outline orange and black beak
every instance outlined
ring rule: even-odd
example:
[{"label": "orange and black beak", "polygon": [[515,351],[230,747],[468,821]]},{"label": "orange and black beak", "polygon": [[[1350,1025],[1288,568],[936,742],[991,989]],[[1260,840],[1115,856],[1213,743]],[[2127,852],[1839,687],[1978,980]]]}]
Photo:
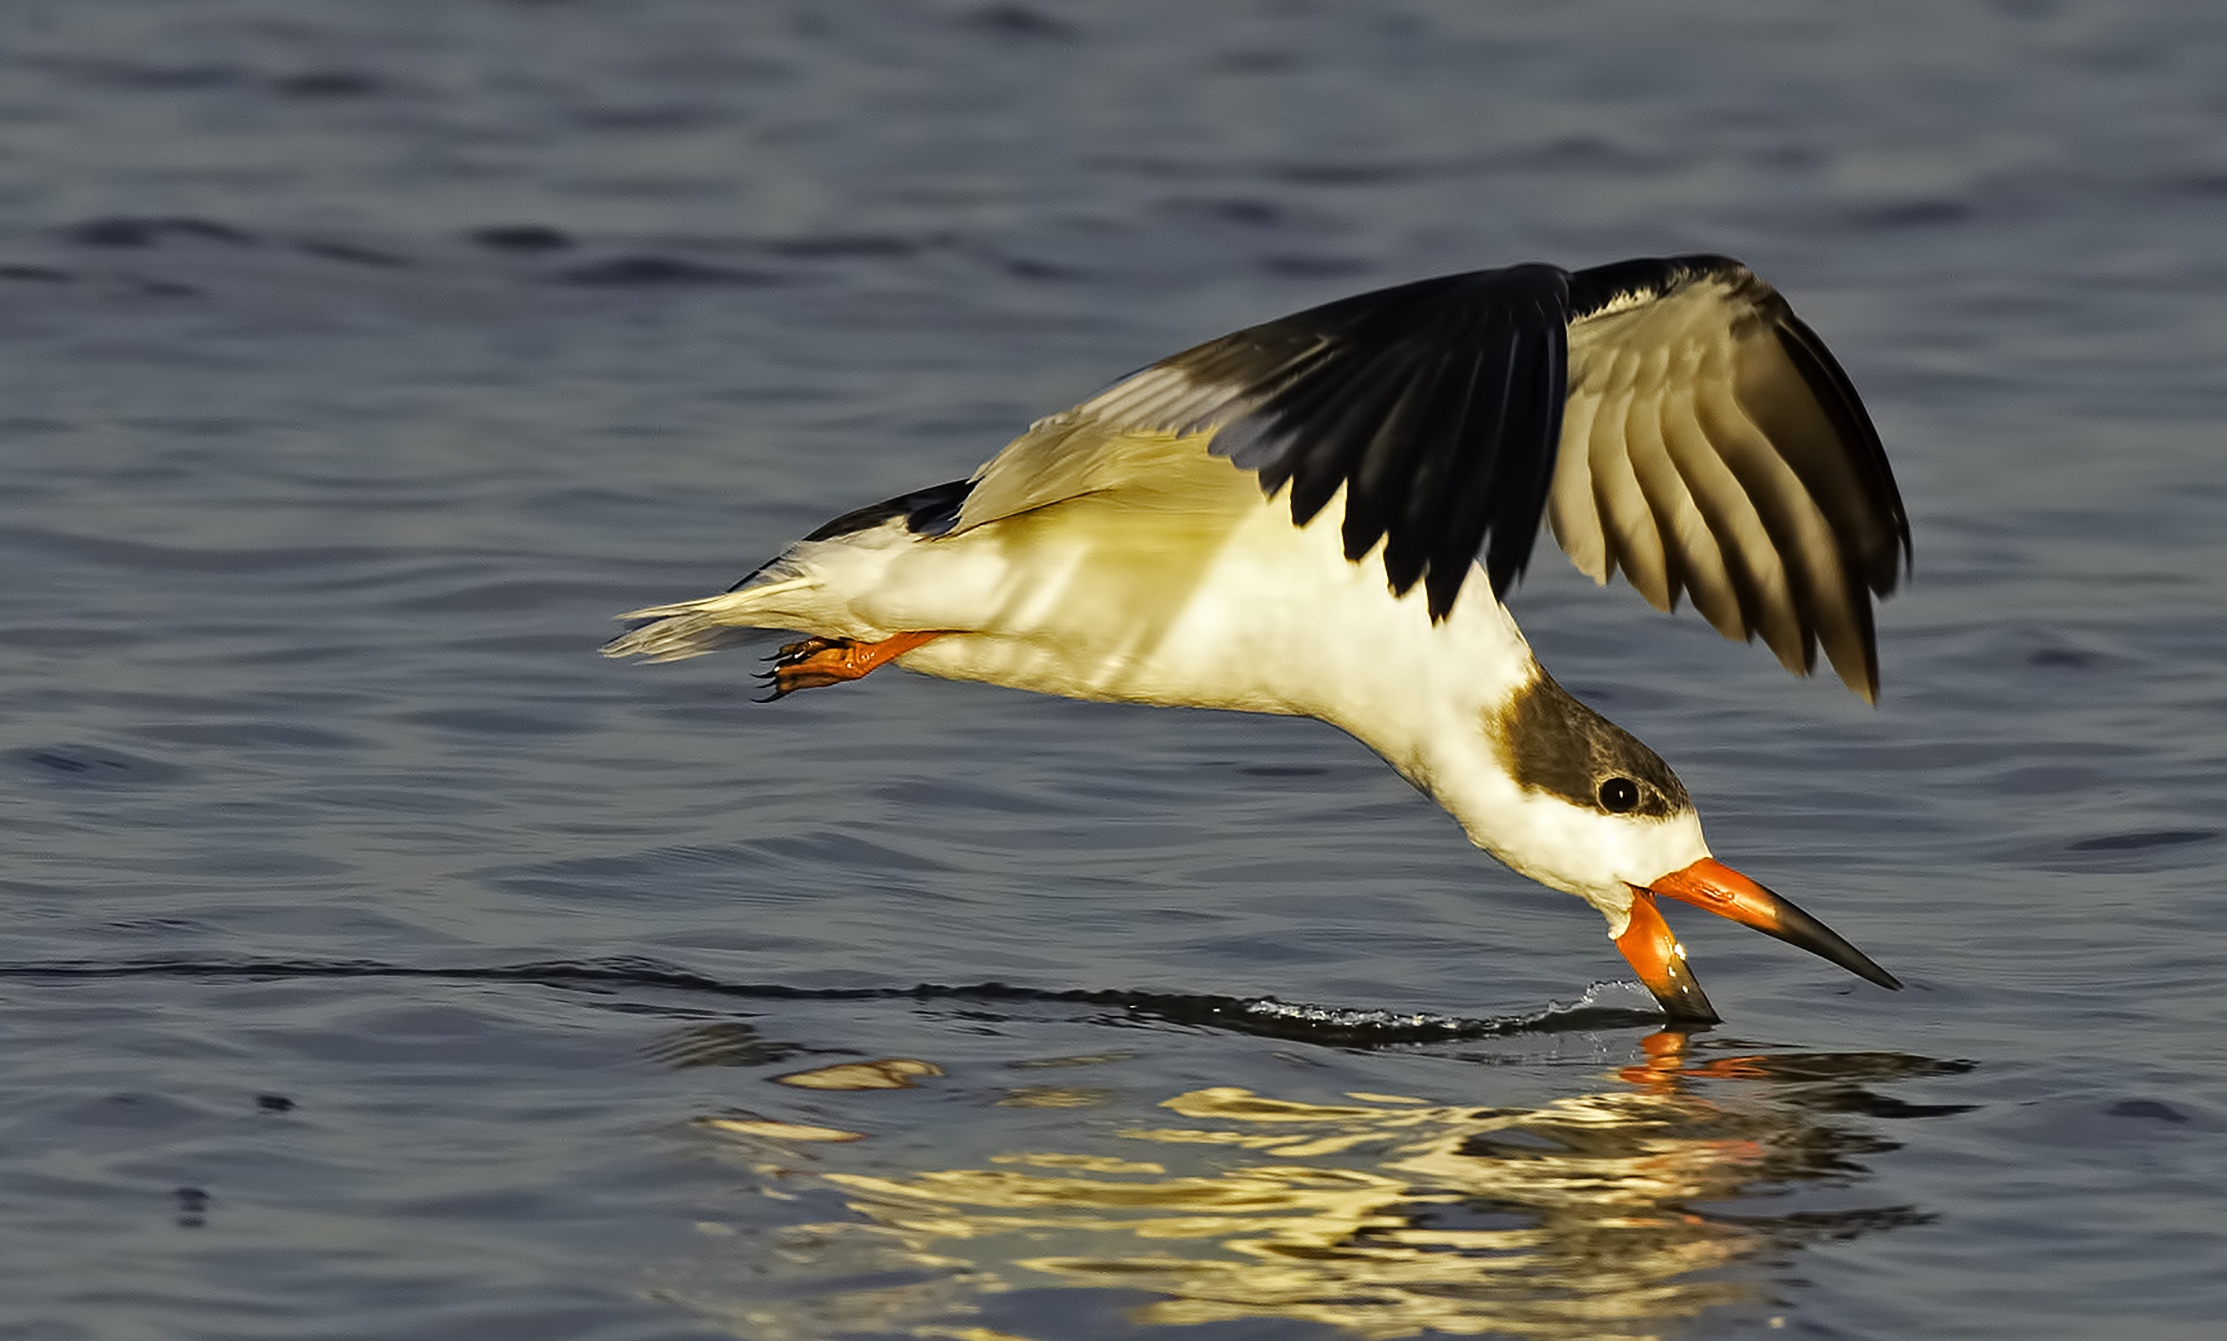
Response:
[{"label": "orange and black beak", "polygon": [[1656,907],[1656,896],[1682,900],[1810,951],[1881,987],[1899,990],[1900,982],[1828,927],[1787,900],[1712,858],[1704,858],[1654,881],[1649,887],[1631,886],[1634,894],[1629,926],[1616,943],[1672,1022],[1703,1024],[1719,1022],[1719,1017],[1687,967],[1683,950]]}]

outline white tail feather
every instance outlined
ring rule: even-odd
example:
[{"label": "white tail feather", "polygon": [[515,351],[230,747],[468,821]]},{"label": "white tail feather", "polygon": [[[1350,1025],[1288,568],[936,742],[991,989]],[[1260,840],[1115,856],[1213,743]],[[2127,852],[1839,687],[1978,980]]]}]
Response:
[{"label": "white tail feather", "polygon": [[645,619],[654,621],[620,636],[600,649],[608,657],[642,656],[659,663],[704,655],[749,639],[756,631],[768,627],[790,627],[778,614],[770,625],[756,618],[770,597],[815,585],[813,578],[796,578],[756,584],[743,589],[690,601],[644,608],[621,615],[622,619]]}]

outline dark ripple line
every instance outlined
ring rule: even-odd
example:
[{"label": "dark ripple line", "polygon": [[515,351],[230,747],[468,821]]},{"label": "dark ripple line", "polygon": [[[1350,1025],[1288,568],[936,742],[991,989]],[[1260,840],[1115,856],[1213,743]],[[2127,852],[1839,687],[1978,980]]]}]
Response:
[{"label": "dark ripple line", "polygon": [[726,982],[655,961],[622,958],[595,962],[547,961],[459,968],[425,968],[363,960],[261,960],[239,961],[153,960],[112,963],[89,961],[0,963],[0,979],[109,979],[141,977],[248,980],[304,978],[375,978],[520,983],[563,988],[656,988],[756,1000],[793,1001],[866,1001],[887,1000],[1050,1003],[1111,1006],[1172,1023],[1219,1028],[1245,1034],[1339,1046],[1365,1047],[1630,1028],[1661,1028],[1662,1020],[1651,1012],[1595,1006],[1549,1006],[1537,1012],[1500,1017],[1470,1018],[1296,1005],[1272,999],[1105,989],[1032,988],[997,982],[957,985],[923,983],[908,987],[807,988]]}]

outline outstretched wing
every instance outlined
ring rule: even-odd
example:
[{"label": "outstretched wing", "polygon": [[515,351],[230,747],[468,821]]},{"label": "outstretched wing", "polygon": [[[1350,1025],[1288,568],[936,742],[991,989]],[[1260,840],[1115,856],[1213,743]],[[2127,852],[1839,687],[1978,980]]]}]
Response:
[{"label": "outstretched wing", "polygon": [[[1109,482],[1136,464],[1123,460],[1148,436],[1209,434],[1208,451],[1254,473],[1269,495],[1289,485],[1294,524],[1305,524],[1344,488],[1343,543],[1348,557],[1359,561],[1382,540],[1391,587],[1402,594],[1421,579],[1435,619],[1447,614],[1481,547],[1496,594],[1511,585],[1527,561],[1550,484],[1564,400],[1567,274],[1551,266],[1529,265],[1431,279],[1345,299],[1219,338],[1156,363],[1067,412],[1043,421],[984,468],[960,518],[960,528]],[[1134,434],[1135,443],[1108,440],[1116,428]]]},{"label": "outstretched wing", "polygon": [[1841,679],[1866,699],[1876,699],[1878,675],[1870,596],[1890,593],[1909,556],[1909,526],[1880,440],[1849,380],[1819,339],[1771,287],[1729,258],[1700,256],[1621,263],[1572,275],[1569,395],[1549,510],[1555,536],[1579,568],[1603,584],[1618,571],[1658,609],[1670,610],[1683,592],[1711,624],[1731,639],[1761,637],[1787,669],[1806,675],[1820,640]]},{"label": "outstretched wing", "polygon": [[1618,570],[1661,609],[1685,593],[1727,637],[1763,637],[1786,666],[1806,673],[1819,638],[1843,679],[1869,699],[1878,683],[1867,592],[1887,593],[1908,553],[1908,528],[1879,440],[1843,371],[1773,289],[1726,257],[1637,260],[1575,273],[1537,264],[1439,277],[1341,300],[1204,343],[1141,370],[1073,409],[1041,421],[978,472],[954,531],[1086,493],[1121,493],[1180,507],[1185,489],[1208,487],[1208,453],[1254,473],[1268,495],[1288,487],[1294,524],[1304,524],[1344,490],[1344,552],[1358,562],[1379,544],[1393,591],[1423,584],[1433,618],[1444,618],[1478,558],[1499,597],[1525,568],[1543,512],[1580,568],[1602,581]]}]

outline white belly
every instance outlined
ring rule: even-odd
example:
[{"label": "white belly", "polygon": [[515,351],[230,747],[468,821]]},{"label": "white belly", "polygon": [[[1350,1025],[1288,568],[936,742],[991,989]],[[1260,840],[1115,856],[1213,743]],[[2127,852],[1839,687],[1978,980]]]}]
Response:
[{"label": "white belly", "polygon": [[909,670],[1074,697],[1314,715],[1344,726],[1412,715],[1392,701],[1434,692],[1422,679],[1452,673],[1464,677],[1460,698],[1529,677],[1530,651],[1480,574],[1468,583],[1448,620],[1433,626],[1420,586],[1394,599],[1375,555],[1356,564],[1343,556],[1339,534],[1343,501],[1335,501],[1303,529],[1291,525],[1287,502],[1250,492],[1243,505],[1222,516],[1131,509],[1085,497],[946,538],[903,544],[851,598],[851,611],[869,624],[890,630],[953,630],[898,660]]}]

